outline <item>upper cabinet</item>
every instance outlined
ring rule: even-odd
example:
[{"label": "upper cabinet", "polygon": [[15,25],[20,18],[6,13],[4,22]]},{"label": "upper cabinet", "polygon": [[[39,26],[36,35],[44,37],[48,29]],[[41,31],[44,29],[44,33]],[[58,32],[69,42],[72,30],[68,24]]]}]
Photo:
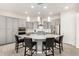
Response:
[{"label": "upper cabinet", "polygon": [[26,29],[34,29],[34,23],[32,22],[26,22]]},{"label": "upper cabinet", "polygon": [[51,29],[51,22],[45,21],[43,23],[43,28],[46,29]]},{"label": "upper cabinet", "polygon": [[37,29],[39,24],[36,20],[34,23],[34,29]]},{"label": "upper cabinet", "polygon": [[26,20],[24,19],[18,19],[18,26],[21,27],[26,27]]}]

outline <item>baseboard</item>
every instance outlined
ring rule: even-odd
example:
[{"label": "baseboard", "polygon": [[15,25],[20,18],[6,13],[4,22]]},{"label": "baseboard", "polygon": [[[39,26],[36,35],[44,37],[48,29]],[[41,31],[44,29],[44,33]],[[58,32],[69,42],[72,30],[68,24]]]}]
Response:
[{"label": "baseboard", "polygon": [[16,43],[14,42],[9,42],[11,43],[0,44],[0,46],[6,45],[9,44]]},{"label": "baseboard", "polygon": [[68,45],[69,45],[76,48],[76,46],[68,43],[62,43]]}]

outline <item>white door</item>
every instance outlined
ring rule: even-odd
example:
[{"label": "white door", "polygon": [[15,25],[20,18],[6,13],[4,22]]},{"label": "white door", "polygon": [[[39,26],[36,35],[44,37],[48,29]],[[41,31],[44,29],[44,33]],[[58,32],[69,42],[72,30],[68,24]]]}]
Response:
[{"label": "white door", "polygon": [[7,43],[13,42],[13,29],[12,31],[13,27],[12,29],[13,25],[13,19],[9,17],[7,17],[7,36],[6,34],[7,38]]},{"label": "white door", "polygon": [[5,44],[6,42],[6,34],[5,36],[6,32],[5,29],[6,31],[5,23],[6,25],[6,20],[4,19],[7,19],[3,16],[0,16],[0,44]]}]

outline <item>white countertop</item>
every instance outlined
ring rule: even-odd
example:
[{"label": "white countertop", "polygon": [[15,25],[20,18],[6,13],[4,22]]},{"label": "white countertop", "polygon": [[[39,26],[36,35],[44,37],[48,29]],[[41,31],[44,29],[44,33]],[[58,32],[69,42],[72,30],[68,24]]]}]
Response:
[{"label": "white countertop", "polygon": [[32,34],[28,35],[18,35],[22,38],[27,37],[34,39],[45,39],[49,37],[54,37],[55,38],[61,36],[59,35],[49,34],[43,35],[35,34]]}]

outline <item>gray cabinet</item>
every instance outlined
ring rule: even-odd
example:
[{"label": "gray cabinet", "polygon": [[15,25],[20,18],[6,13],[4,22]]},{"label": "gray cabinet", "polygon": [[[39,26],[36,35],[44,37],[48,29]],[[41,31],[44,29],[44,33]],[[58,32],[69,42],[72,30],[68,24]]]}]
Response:
[{"label": "gray cabinet", "polygon": [[21,27],[26,27],[26,21],[23,19],[18,19],[18,23],[19,21],[18,26]]},{"label": "gray cabinet", "polygon": [[15,34],[18,34],[18,19],[17,18],[13,18],[13,35],[12,33],[13,37],[13,41],[12,39],[13,43],[15,40]]},{"label": "gray cabinet", "polygon": [[6,19],[5,21],[6,18],[2,16],[0,16],[0,44],[2,44],[6,43],[6,25],[5,27],[6,23]]},{"label": "gray cabinet", "polygon": [[34,23],[33,21],[34,25],[34,29],[37,29],[39,24],[36,20]]},{"label": "gray cabinet", "polygon": [[26,24],[25,20],[20,19],[16,18],[9,17],[5,16],[0,16],[0,45],[3,44],[14,42],[15,42],[15,34],[18,34],[18,27],[25,27],[26,25]]},{"label": "gray cabinet", "polygon": [[22,27],[22,20],[20,19],[18,19],[18,26],[21,27]]},{"label": "gray cabinet", "polygon": [[43,28],[46,29],[51,29],[51,22],[44,21],[43,24]]},{"label": "gray cabinet", "polygon": [[6,32],[7,39],[7,43],[13,42],[13,19],[9,17],[7,17],[6,21],[7,20],[6,28],[7,32],[6,30],[7,34]]},{"label": "gray cabinet", "polygon": [[26,27],[26,20],[24,19],[22,19],[22,26],[25,27]]},{"label": "gray cabinet", "polygon": [[34,29],[34,23],[32,22],[26,22],[26,28],[29,29]]}]

